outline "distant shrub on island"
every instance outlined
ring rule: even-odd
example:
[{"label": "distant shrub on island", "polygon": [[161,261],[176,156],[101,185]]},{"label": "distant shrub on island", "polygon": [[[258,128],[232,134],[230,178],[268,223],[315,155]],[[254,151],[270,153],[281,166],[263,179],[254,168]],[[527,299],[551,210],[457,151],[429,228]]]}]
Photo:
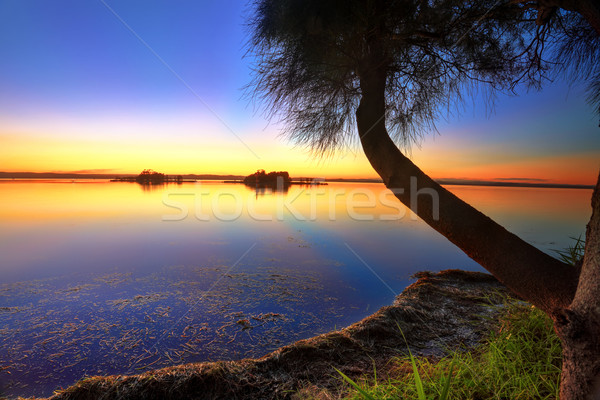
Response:
[{"label": "distant shrub on island", "polygon": [[291,179],[287,171],[275,171],[267,173],[261,169],[255,173],[248,176],[244,178],[243,183],[249,186],[268,187],[274,187],[278,185],[278,179],[281,185],[288,186],[291,184]]},{"label": "distant shrub on island", "polygon": [[135,182],[141,185],[159,185],[169,183],[175,183],[180,184],[185,182],[182,175],[171,176],[161,173],[155,171],[151,169],[144,169],[139,175],[135,176],[116,177],[110,181],[113,182]]},{"label": "distant shrub on island", "polygon": [[153,171],[152,169],[145,169],[135,179],[137,183],[144,184],[161,184],[165,183],[166,179],[165,174]]}]

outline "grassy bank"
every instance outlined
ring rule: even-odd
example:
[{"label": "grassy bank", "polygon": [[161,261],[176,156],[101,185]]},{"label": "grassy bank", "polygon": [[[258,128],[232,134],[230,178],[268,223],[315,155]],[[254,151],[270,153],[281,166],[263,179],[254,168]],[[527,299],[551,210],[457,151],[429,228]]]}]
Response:
[{"label": "grassy bank", "polygon": [[363,393],[348,384],[352,392],[345,398],[352,399],[421,399],[442,399],[445,386],[450,375],[448,399],[554,399],[558,397],[561,357],[560,343],[553,330],[551,321],[543,312],[524,303],[511,301],[499,319],[499,327],[491,333],[482,345],[468,352],[454,352],[435,363],[425,358],[415,358],[416,374],[410,356],[393,359],[390,365],[390,372],[385,380],[377,379],[376,371],[371,375],[363,378],[357,382]]}]

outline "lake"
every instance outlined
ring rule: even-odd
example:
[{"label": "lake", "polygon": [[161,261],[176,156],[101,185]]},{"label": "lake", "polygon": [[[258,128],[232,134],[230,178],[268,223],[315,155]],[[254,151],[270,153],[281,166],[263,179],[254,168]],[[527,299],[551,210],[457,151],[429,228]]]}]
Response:
[{"label": "lake", "polygon": [[[481,267],[407,210],[379,183],[333,183],[321,186],[291,186],[288,191],[255,190],[240,184],[226,184],[213,181],[153,186],[108,181],[32,180],[0,180],[0,396],[50,395],[54,389],[67,386],[87,375],[133,373],[179,363],[261,356],[282,345],[348,325],[393,302],[394,296],[412,282],[411,275],[418,271],[457,268],[480,271]],[[573,243],[572,237],[582,236],[591,213],[591,190],[460,186],[446,187],[533,245],[551,254]]]}]

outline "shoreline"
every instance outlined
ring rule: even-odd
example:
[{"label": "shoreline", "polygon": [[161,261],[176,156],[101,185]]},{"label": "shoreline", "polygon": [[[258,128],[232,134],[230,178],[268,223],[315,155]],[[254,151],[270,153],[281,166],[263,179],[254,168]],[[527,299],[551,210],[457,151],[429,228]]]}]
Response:
[{"label": "shoreline", "polygon": [[[385,374],[385,365],[394,357],[406,355],[407,343],[413,354],[438,359],[456,348],[469,349],[477,345],[494,326],[494,318],[510,292],[489,274],[456,270],[446,270],[438,273],[422,272],[415,275],[418,280],[409,286],[397,297],[392,305],[383,307],[373,314],[348,327],[296,342],[278,349],[260,358],[186,364],[148,371],[134,375],[97,376],[84,379],[48,398],[54,400],[94,399],[99,397],[112,398],[118,394],[120,399],[134,399],[225,398],[246,399],[261,398],[265,399],[294,398],[294,393],[309,388],[317,388],[337,392],[341,390],[340,378],[334,367],[354,379],[372,372],[375,367],[379,374]],[[406,338],[405,342],[400,329]]]},{"label": "shoreline", "polygon": [[[58,180],[106,180],[118,182],[134,182],[137,175],[129,174],[78,174],[60,173],[0,172],[0,181]],[[498,187],[542,188],[577,189],[593,189],[595,185],[555,183],[508,181],[488,181],[461,179],[452,179],[444,178],[435,180],[438,184],[443,185]],[[192,174],[181,174],[182,181],[187,183],[199,181],[213,181],[227,183],[242,183],[244,176],[234,175]],[[317,178],[320,184],[333,183],[383,183],[382,179],[340,178]],[[303,183],[306,178],[292,178],[294,184],[307,184]],[[177,183],[175,180],[168,183]]]}]

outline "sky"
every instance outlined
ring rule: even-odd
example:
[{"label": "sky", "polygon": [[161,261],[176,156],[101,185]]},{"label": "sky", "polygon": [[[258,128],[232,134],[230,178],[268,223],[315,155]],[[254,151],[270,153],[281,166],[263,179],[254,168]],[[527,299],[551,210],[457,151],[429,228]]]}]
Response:
[{"label": "sky", "polygon": [[[290,171],[291,176],[377,178],[359,146],[346,148],[327,158],[318,157],[280,136],[282,125],[266,119],[260,105],[245,98],[243,87],[250,82],[252,59],[246,55],[248,0],[195,1],[79,0],[0,0],[0,171],[122,173],[137,173],[146,167],[169,174],[249,174],[258,169]],[[585,100],[585,88],[558,80],[547,85],[542,92],[520,90],[517,96],[500,95],[493,110],[479,96],[466,101],[462,114],[438,122],[438,132],[427,133],[421,143],[412,147],[411,158],[434,178],[526,181],[583,184],[594,184],[600,167],[600,131],[597,114]]]}]

